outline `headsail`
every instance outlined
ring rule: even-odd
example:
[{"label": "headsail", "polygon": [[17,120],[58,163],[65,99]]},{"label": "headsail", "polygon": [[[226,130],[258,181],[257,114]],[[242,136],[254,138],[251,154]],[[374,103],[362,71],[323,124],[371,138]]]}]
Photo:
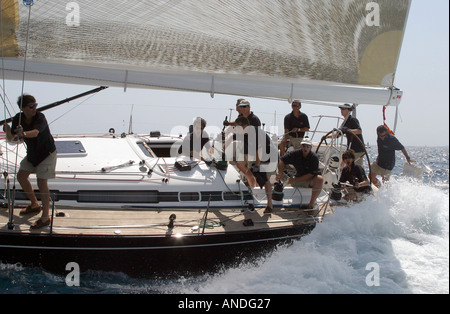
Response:
[{"label": "headsail", "polygon": [[27,55],[26,79],[42,81],[130,87],[158,88],[285,99],[299,98],[304,100],[346,102],[364,104],[397,105],[402,93],[393,88],[396,69],[411,0],[380,0],[375,3],[367,0],[318,0],[264,1],[230,0],[226,1],[192,0],[113,1],[81,0],[74,2],[55,0],[39,0],[32,6],[30,24],[27,19],[29,11],[20,0],[2,0],[3,54],[4,74],[7,79],[21,79],[26,42],[26,30],[30,31]]}]

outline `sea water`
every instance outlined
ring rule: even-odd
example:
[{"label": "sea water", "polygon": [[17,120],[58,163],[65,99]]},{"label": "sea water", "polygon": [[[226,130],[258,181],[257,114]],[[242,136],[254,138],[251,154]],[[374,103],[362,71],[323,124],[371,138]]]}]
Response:
[{"label": "sea water", "polygon": [[[389,183],[381,188],[378,194],[350,207],[335,207],[335,215],[328,215],[323,223],[318,224],[311,234],[287,247],[281,247],[269,255],[252,264],[243,264],[238,267],[225,269],[219,273],[172,279],[147,279],[131,278],[121,273],[90,272],[82,274],[79,287],[68,287],[64,276],[52,274],[38,268],[25,268],[20,265],[0,264],[0,293],[139,293],[162,294],[176,293],[203,294],[326,294],[330,293],[359,294],[379,294],[394,293],[398,294],[449,293],[449,147],[428,148],[408,147],[408,152],[415,159],[430,169],[421,181],[401,176],[404,159],[400,152],[397,156],[397,166]],[[371,148],[370,153],[372,160],[376,155],[376,151]]]}]

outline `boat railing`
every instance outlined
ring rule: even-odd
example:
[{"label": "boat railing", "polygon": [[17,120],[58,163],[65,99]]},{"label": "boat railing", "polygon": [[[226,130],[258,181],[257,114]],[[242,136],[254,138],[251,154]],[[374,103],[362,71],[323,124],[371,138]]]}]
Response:
[{"label": "boat railing", "polygon": [[[310,136],[311,140],[314,140],[317,133],[318,134],[327,134],[328,132],[329,131],[324,131],[320,129],[319,128],[319,124],[320,126],[323,121],[322,121],[324,118],[329,119],[336,119],[336,126],[334,126],[332,127],[339,128],[344,119],[342,117],[326,115],[317,115],[319,116],[314,116],[311,118],[318,118],[318,120],[313,131],[312,130],[312,135]],[[330,129],[329,127],[328,130]]]}]

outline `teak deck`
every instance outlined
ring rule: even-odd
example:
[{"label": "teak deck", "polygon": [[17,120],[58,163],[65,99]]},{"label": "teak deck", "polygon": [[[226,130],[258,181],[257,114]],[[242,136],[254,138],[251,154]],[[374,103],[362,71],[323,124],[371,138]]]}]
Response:
[{"label": "teak deck", "polygon": [[[31,230],[30,225],[39,218],[42,214],[19,216],[20,208],[14,209],[14,230],[8,230],[7,226],[8,220],[8,209],[4,208],[0,209],[0,233],[20,233],[84,235],[124,236],[129,235],[170,235],[218,233],[284,227],[301,224],[310,224],[316,221],[320,221],[325,211],[329,213],[332,208],[320,204],[318,214],[303,210],[285,209],[276,209],[270,214],[264,214],[264,209],[258,209],[252,212],[241,212],[240,209],[232,210],[222,210],[212,209],[208,211],[206,225],[204,220],[206,210],[173,210],[165,209],[161,210],[135,209],[100,209],[78,208],[56,208],[52,228],[46,227],[36,230]],[[168,228],[172,213],[176,215],[173,230]],[[244,221],[251,219],[252,225],[244,225]]]}]

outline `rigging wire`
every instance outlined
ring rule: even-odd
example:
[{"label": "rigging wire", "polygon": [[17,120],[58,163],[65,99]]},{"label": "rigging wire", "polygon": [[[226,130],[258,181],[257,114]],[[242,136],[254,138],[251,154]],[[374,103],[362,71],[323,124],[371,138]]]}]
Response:
[{"label": "rigging wire", "polygon": [[2,91],[3,95],[1,96],[4,107],[4,111],[5,117],[6,119],[6,101],[5,103],[6,96],[5,87],[4,89],[5,84],[5,80],[4,61],[4,45],[3,20],[3,13],[2,15],[3,10],[2,6],[2,2],[0,0],[0,31],[1,57],[1,61],[2,65],[1,69],[2,75],[2,83],[3,81]]},{"label": "rigging wire", "polygon": [[[31,8],[33,4],[33,1],[24,1],[23,4],[28,7],[28,13],[26,39],[24,55],[24,59],[22,79],[21,96],[23,96],[25,81],[25,77],[27,57],[29,34],[31,15]],[[8,229],[14,229],[13,218],[13,213],[14,203],[16,195],[16,181],[17,179],[15,174],[13,181],[12,196],[8,197],[9,209],[9,216]],[[1,100],[4,102],[4,107],[5,119],[6,117],[6,93],[4,77],[4,61],[3,57],[4,53],[3,48],[3,26],[1,35],[2,41],[2,63],[3,85],[3,89],[4,95]],[[16,155],[15,159],[14,173],[17,174],[18,161],[19,153],[19,145],[16,145]],[[21,97],[20,103],[19,126],[22,122],[22,117],[23,97]],[[9,186],[8,189],[9,192]]]},{"label": "rigging wire", "polygon": [[[24,1],[24,6],[25,4],[28,8],[28,13],[26,38],[24,56],[23,70],[21,92],[20,106],[19,125],[21,125],[22,121],[23,97],[25,81],[25,77],[27,60],[28,45],[29,39],[29,34],[31,15],[31,10],[33,3],[33,1]],[[18,154],[18,150],[19,146],[17,144],[16,164],[17,165]],[[17,172],[17,167],[16,165],[15,173]],[[15,185],[15,180],[17,179],[14,179],[14,187]]]},{"label": "rigging wire", "polygon": [[[31,17],[31,9],[33,2],[26,2],[32,4],[25,4],[25,0],[24,3],[28,8],[28,14],[27,25],[26,38],[24,55],[24,59],[22,81],[21,94],[19,95],[23,96],[25,82],[25,78],[27,59],[28,46],[29,38],[30,21]],[[22,96],[20,104],[20,109],[22,113],[23,103],[23,98]],[[22,114],[20,114],[19,120],[19,124],[21,124]]]},{"label": "rigging wire", "polygon": [[[6,111],[7,111],[5,98],[6,100],[6,94],[4,86],[5,86],[5,82],[4,61],[4,45],[3,38],[4,40],[3,25],[3,13],[2,15],[3,10],[2,6],[2,2],[0,0],[0,36],[1,52],[0,50],[1,57],[1,61],[2,65],[1,69],[2,75],[2,79],[3,85],[1,86],[2,88],[2,93],[0,94],[1,100],[3,104],[4,113],[5,119],[6,117]],[[3,153],[0,147],[0,154],[2,155]],[[8,149],[6,153],[8,157]],[[6,174],[5,176],[5,181],[6,179]],[[8,185],[5,185],[5,189],[6,187]]]}]

